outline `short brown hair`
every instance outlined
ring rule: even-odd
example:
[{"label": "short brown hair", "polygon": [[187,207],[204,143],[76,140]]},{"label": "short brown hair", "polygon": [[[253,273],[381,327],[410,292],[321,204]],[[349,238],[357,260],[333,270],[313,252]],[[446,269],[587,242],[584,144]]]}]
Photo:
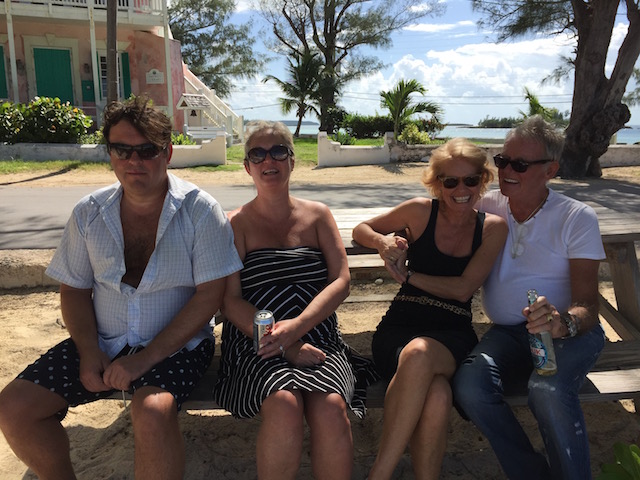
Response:
[{"label": "short brown hair", "polygon": [[104,111],[104,115],[103,134],[106,141],[109,142],[109,134],[112,127],[121,121],[125,120],[131,123],[137,131],[149,140],[153,144],[162,150],[166,149],[171,142],[172,123],[165,113],[154,107],[151,100],[145,96],[135,96],[123,101],[116,101],[109,104]]}]

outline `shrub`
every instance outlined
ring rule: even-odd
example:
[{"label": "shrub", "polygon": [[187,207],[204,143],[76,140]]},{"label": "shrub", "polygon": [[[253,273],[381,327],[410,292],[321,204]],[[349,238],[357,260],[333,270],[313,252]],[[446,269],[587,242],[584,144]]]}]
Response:
[{"label": "shrub", "polygon": [[0,142],[15,143],[15,139],[22,128],[24,124],[24,104],[18,104],[14,105],[12,102],[4,102],[0,107]]},{"label": "shrub", "polygon": [[414,123],[409,123],[402,131],[402,132],[399,136],[398,140],[406,143],[411,145],[416,144],[427,144],[431,143],[431,139],[428,133],[426,132],[419,131],[418,126]]},{"label": "shrub", "polygon": [[172,144],[175,145],[195,145],[196,143],[197,142],[187,135],[183,133],[172,132],[171,139]]},{"label": "shrub", "polygon": [[617,441],[614,445],[615,462],[611,464],[603,464],[601,472],[596,478],[596,480],[640,480],[640,449],[637,445],[633,444],[628,445]]},{"label": "shrub", "polygon": [[93,132],[82,135],[78,143],[85,144],[106,144],[106,140],[103,134],[102,129]]},{"label": "shrub", "polygon": [[354,114],[347,114],[343,119],[343,120],[340,126],[352,136],[358,138],[376,138],[384,136],[385,132],[389,131],[393,131],[393,119],[388,115],[383,116],[377,115],[373,116],[369,116]]},{"label": "shrub", "polygon": [[26,142],[43,143],[78,143],[87,130],[93,123],[90,117],[85,115],[83,111],[66,103],[61,102],[59,98],[35,97],[28,105],[6,102],[0,110],[0,141],[11,143],[22,143]]},{"label": "shrub", "polygon": [[337,131],[333,136],[333,140],[341,144],[342,145],[351,145],[355,144],[355,138],[354,138],[347,132],[341,131]]}]

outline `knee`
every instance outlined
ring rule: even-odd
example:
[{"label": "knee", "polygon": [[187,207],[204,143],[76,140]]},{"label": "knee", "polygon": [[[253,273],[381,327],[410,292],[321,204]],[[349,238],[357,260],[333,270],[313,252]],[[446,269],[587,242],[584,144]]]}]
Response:
[{"label": "knee", "polygon": [[36,420],[50,417],[63,410],[68,406],[62,397],[44,388],[29,381],[17,379],[8,384],[0,393],[0,428],[4,430],[12,425],[23,424],[27,423],[31,420]]},{"label": "knee", "polygon": [[314,427],[326,428],[338,430],[350,430],[350,423],[347,412],[347,406],[345,400],[337,393],[325,395],[322,401],[314,402],[313,407],[308,406],[306,413],[308,423]]},{"label": "knee", "polygon": [[22,417],[24,404],[18,395],[14,385],[15,382],[12,382],[0,392],[0,428],[3,430],[8,427]]},{"label": "knee", "polygon": [[136,390],[131,403],[131,418],[135,433],[145,435],[159,435],[175,422],[177,425],[177,408],[176,401],[172,394],[166,391],[158,389],[145,389]]},{"label": "knee", "polygon": [[260,410],[260,414],[264,421],[268,422],[272,421],[281,426],[287,426],[292,429],[298,428],[302,429],[304,425],[303,419],[304,409],[304,405],[300,393],[286,390],[282,390],[273,393],[264,400]]},{"label": "knee", "polygon": [[567,407],[574,408],[573,401],[579,409],[579,400],[577,394],[572,394],[560,385],[553,382],[546,378],[534,375],[532,375],[528,383],[528,404],[530,408],[534,413],[548,411],[561,411]]},{"label": "knee", "polygon": [[413,377],[415,382],[417,379],[416,375],[428,373],[431,363],[429,359],[430,352],[428,342],[423,338],[416,338],[407,344],[401,351],[398,362],[398,373],[404,373]]}]

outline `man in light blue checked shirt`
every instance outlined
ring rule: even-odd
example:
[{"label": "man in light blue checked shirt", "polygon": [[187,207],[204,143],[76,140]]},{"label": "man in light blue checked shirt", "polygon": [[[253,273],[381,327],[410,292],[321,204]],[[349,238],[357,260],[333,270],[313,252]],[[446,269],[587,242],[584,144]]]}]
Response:
[{"label": "man in light blue checked shirt", "polygon": [[26,369],[0,393],[0,427],[13,451],[41,478],[75,479],[67,434],[60,422],[68,408],[109,396],[118,389],[132,393],[131,414],[135,443],[135,478],[182,478],[184,474],[184,446],[176,414],[210,364],[215,347],[209,322],[220,306],[227,276],[243,268],[233,243],[233,232],[224,212],[212,196],[166,171],[172,155],[170,119],[152,107],[145,98],[138,97],[123,103],[115,102],[106,108],[103,131],[117,183],[88,195],[77,204],[46,274],[60,282],[61,310],[70,338],[52,348]]}]

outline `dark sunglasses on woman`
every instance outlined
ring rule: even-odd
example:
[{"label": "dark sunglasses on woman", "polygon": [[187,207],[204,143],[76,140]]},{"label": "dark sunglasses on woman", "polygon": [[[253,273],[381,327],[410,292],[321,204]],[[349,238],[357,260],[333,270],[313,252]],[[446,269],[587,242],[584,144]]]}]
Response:
[{"label": "dark sunglasses on woman", "polygon": [[474,187],[479,185],[481,178],[482,174],[478,174],[470,176],[463,177],[443,176],[438,176],[438,178],[442,183],[444,188],[449,189],[453,189],[462,181],[465,186],[470,187]]},{"label": "dark sunglasses on woman", "polygon": [[495,164],[497,168],[502,169],[506,168],[506,166],[510,164],[513,170],[518,173],[522,173],[526,172],[530,165],[544,164],[554,161],[551,159],[547,159],[531,161],[526,161],[522,159],[516,159],[512,160],[508,157],[501,154],[498,154],[493,157]]},{"label": "dark sunglasses on woman", "polygon": [[261,147],[252,148],[247,154],[247,160],[254,164],[258,164],[262,162],[266,159],[268,153],[274,161],[282,161],[286,160],[293,155],[293,151],[288,147],[284,145],[275,145],[270,148],[272,149],[267,150]]}]

